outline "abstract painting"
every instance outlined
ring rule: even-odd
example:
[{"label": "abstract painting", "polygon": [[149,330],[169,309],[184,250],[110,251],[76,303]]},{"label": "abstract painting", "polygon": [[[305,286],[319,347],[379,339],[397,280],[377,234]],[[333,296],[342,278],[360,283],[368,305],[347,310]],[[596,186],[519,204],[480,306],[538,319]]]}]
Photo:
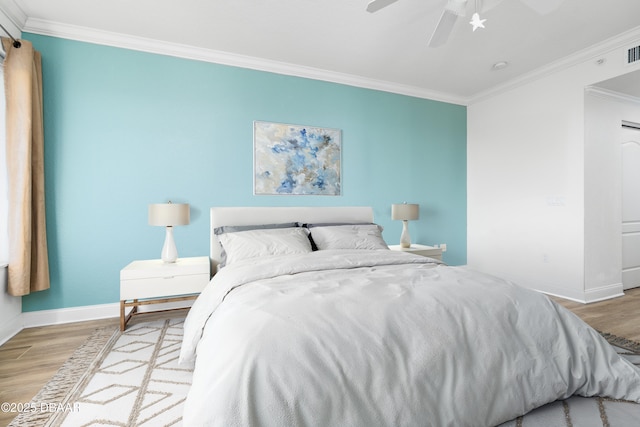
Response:
[{"label": "abstract painting", "polygon": [[306,126],[254,121],[254,195],[341,195],[341,130]]}]

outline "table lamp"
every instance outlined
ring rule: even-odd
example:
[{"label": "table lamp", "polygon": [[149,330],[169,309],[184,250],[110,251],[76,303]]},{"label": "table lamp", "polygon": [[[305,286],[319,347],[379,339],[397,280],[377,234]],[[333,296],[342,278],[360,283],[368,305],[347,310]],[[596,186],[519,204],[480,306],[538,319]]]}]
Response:
[{"label": "table lamp", "polygon": [[148,210],[148,219],[149,225],[156,226],[166,226],[166,232],[165,239],[161,254],[162,261],[166,263],[172,263],[176,261],[178,257],[177,251],[173,235],[173,226],[180,225],[185,225],[189,224],[190,216],[189,204],[175,204],[170,202],[161,204],[150,204]]},{"label": "table lamp", "polygon": [[402,204],[392,204],[392,220],[403,220],[403,228],[401,236],[400,243],[401,248],[408,248],[411,246],[411,242],[408,227],[408,220],[417,220],[419,217],[419,204],[407,204],[406,202]]}]

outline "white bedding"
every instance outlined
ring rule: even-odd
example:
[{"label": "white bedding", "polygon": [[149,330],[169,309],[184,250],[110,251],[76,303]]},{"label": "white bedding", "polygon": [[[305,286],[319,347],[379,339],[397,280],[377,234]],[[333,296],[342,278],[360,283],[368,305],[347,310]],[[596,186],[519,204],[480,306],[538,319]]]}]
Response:
[{"label": "white bedding", "polygon": [[191,309],[186,321],[180,362],[196,361],[193,382],[185,405],[183,421],[186,426],[495,426],[549,402],[576,394],[584,396],[603,396],[640,402],[640,371],[617,355],[598,333],[543,295],[499,279],[461,268],[441,266],[431,259],[389,250],[329,250],[283,257],[267,257],[226,267],[217,273]]}]

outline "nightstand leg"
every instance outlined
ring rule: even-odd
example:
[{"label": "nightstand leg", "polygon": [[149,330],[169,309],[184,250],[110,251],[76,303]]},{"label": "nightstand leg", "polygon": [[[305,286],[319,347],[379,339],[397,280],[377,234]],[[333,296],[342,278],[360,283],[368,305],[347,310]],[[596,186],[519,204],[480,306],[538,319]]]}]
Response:
[{"label": "nightstand leg", "polygon": [[124,306],[125,301],[121,299],[120,304],[120,330],[123,331],[125,330],[125,315],[124,317],[125,309],[125,304]]}]

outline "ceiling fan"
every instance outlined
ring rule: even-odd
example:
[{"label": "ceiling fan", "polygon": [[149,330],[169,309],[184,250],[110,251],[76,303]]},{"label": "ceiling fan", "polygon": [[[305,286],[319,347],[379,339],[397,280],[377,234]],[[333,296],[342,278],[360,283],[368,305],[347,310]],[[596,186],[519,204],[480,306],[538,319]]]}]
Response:
[{"label": "ceiling fan", "polygon": [[[502,0],[447,0],[445,7],[439,21],[432,34],[428,44],[429,47],[436,47],[444,45],[448,39],[458,18],[467,16],[468,12],[474,10],[472,20],[470,23],[473,27],[473,31],[479,28],[484,28],[484,23],[486,20],[480,19],[479,13],[487,11],[498,4]],[[538,13],[543,15],[551,12],[558,8],[563,0],[519,0],[523,3]],[[394,3],[399,0],[371,0],[368,4],[366,10],[371,13],[373,13]]]}]

